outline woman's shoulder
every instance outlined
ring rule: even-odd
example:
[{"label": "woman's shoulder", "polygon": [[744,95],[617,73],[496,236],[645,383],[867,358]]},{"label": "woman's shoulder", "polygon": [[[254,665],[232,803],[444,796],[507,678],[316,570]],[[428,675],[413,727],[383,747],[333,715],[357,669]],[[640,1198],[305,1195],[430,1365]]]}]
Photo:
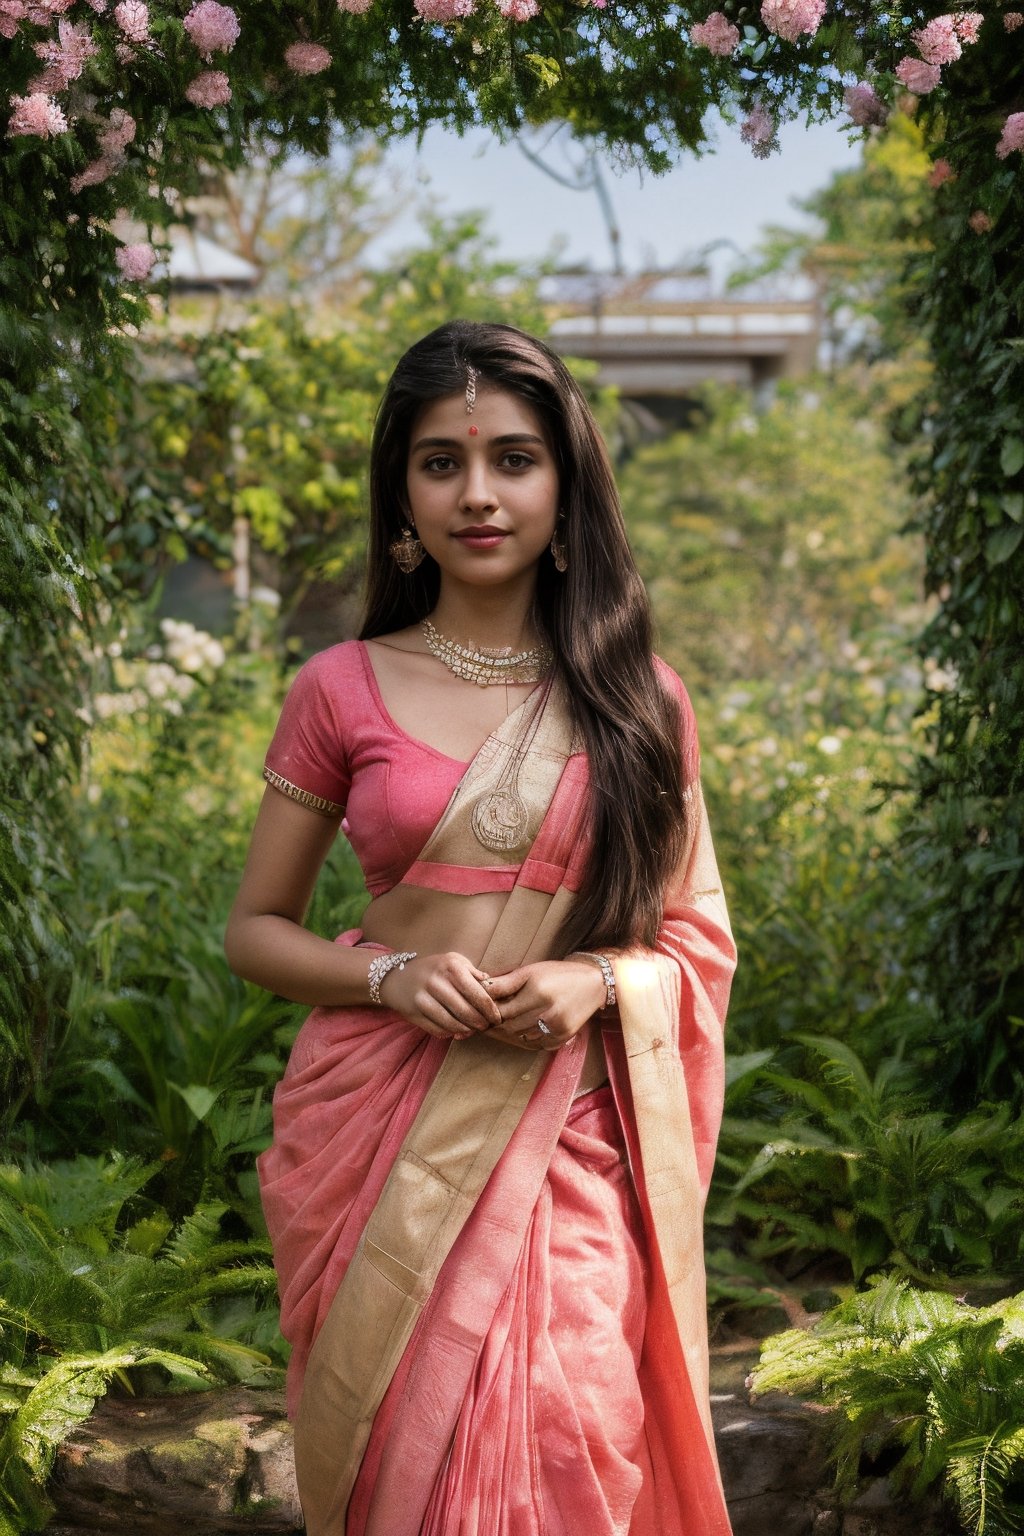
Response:
[{"label": "woman's shoulder", "polygon": [[659,656],[654,655],[655,672],[667,694],[674,700],[678,709],[681,737],[692,777],[697,771],[692,765],[695,761],[697,730],[696,718],[686,685],[675,670]]},{"label": "woman's shoulder", "polygon": [[362,679],[365,674],[364,648],[361,641],[350,639],[335,644],[311,655],[299,669],[296,678],[302,677],[306,682],[314,682],[324,687],[342,686],[348,682]]},{"label": "woman's shoulder", "polygon": [[690,700],[688,691],[684,682],[675,670],[661,657],[655,653],[653,657],[655,671],[663,687],[688,709],[690,708]]}]

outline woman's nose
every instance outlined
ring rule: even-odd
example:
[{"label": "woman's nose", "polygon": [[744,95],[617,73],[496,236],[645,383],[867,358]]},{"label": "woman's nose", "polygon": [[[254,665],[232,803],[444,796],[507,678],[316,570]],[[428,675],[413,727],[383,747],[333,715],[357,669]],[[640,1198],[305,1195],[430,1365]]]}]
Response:
[{"label": "woman's nose", "polygon": [[465,508],[491,507],[497,506],[498,498],[494,489],[489,467],[484,461],[471,459],[467,465],[461,500]]}]

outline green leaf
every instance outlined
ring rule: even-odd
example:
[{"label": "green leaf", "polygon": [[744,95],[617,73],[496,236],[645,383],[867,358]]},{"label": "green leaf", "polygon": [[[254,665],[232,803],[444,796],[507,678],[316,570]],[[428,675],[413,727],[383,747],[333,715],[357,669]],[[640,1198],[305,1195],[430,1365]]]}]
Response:
[{"label": "green leaf", "polygon": [[1012,526],[1000,528],[990,535],[986,541],[985,550],[989,565],[994,566],[1004,563],[1015,553],[1024,535],[1024,525],[1018,524]]},{"label": "green leaf", "polygon": [[1003,474],[1009,477],[1018,473],[1024,465],[1024,439],[1017,436],[1011,436],[1004,439],[1000,457],[1000,466]]},{"label": "green leaf", "polygon": [[549,90],[558,85],[561,77],[561,70],[557,59],[533,53],[525,55],[525,60],[540,82],[542,87]]},{"label": "green leaf", "polygon": [[1017,492],[1004,495],[1001,502],[1003,511],[1017,523],[1024,521],[1024,493]]},{"label": "green leaf", "polygon": [[189,1085],[185,1087],[173,1083],[169,1085],[186,1103],[191,1111],[198,1121],[203,1121],[209,1113],[218,1099],[220,1091],[212,1089],[204,1085]]},{"label": "green leaf", "polygon": [[725,1068],[726,1088],[731,1087],[743,1078],[766,1064],[775,1054],[774,1048],[737,1054],[727,1054]]}]

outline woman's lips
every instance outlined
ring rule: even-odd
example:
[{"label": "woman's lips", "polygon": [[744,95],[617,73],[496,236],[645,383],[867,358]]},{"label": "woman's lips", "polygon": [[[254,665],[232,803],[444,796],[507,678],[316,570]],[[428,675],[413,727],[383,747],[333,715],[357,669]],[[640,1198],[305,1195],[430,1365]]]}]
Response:
[{"label": "woman's lips", "polygon": [[469,548],[483,550],[498,547],[508,535],[502,530],[486,528],[476,528],[465,530],[453,536]]}]

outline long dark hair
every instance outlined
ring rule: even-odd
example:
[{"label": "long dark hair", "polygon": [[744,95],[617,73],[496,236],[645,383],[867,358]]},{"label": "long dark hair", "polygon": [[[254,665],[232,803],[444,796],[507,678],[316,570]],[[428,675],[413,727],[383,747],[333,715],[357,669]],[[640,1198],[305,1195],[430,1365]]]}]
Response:
[{"label": "long dark hair", "polygon": [[377,414],[371,457],[370,492],[371,518],[366,605],[360,638],[370,639],[421,621],[436,605],[440,588],[440,569],[429,555],[412,575],[401,574],[387,550],[408,523],[406,482],[409,442],[416,416],[427,403],[465,391],[468,365],[478,370],[481,384],[506,390],[529,402],[542,420],[557,460],[568,571],[559,575],[547,551],[539,563],[535,619],[553,649],[556,673],[563,681],[589,758],[592,846],[580,893],[559,937],[559,949],[653,943],[661,921],[665,886],[681,854],[686,818],[678,704],[658,679],[652,656],[652,624],[648,598],[629,547],[609,458],[585,396],[560,359],[538,340],[511,326],[457,320],[441,326],[410,348],[396,366]]}]

